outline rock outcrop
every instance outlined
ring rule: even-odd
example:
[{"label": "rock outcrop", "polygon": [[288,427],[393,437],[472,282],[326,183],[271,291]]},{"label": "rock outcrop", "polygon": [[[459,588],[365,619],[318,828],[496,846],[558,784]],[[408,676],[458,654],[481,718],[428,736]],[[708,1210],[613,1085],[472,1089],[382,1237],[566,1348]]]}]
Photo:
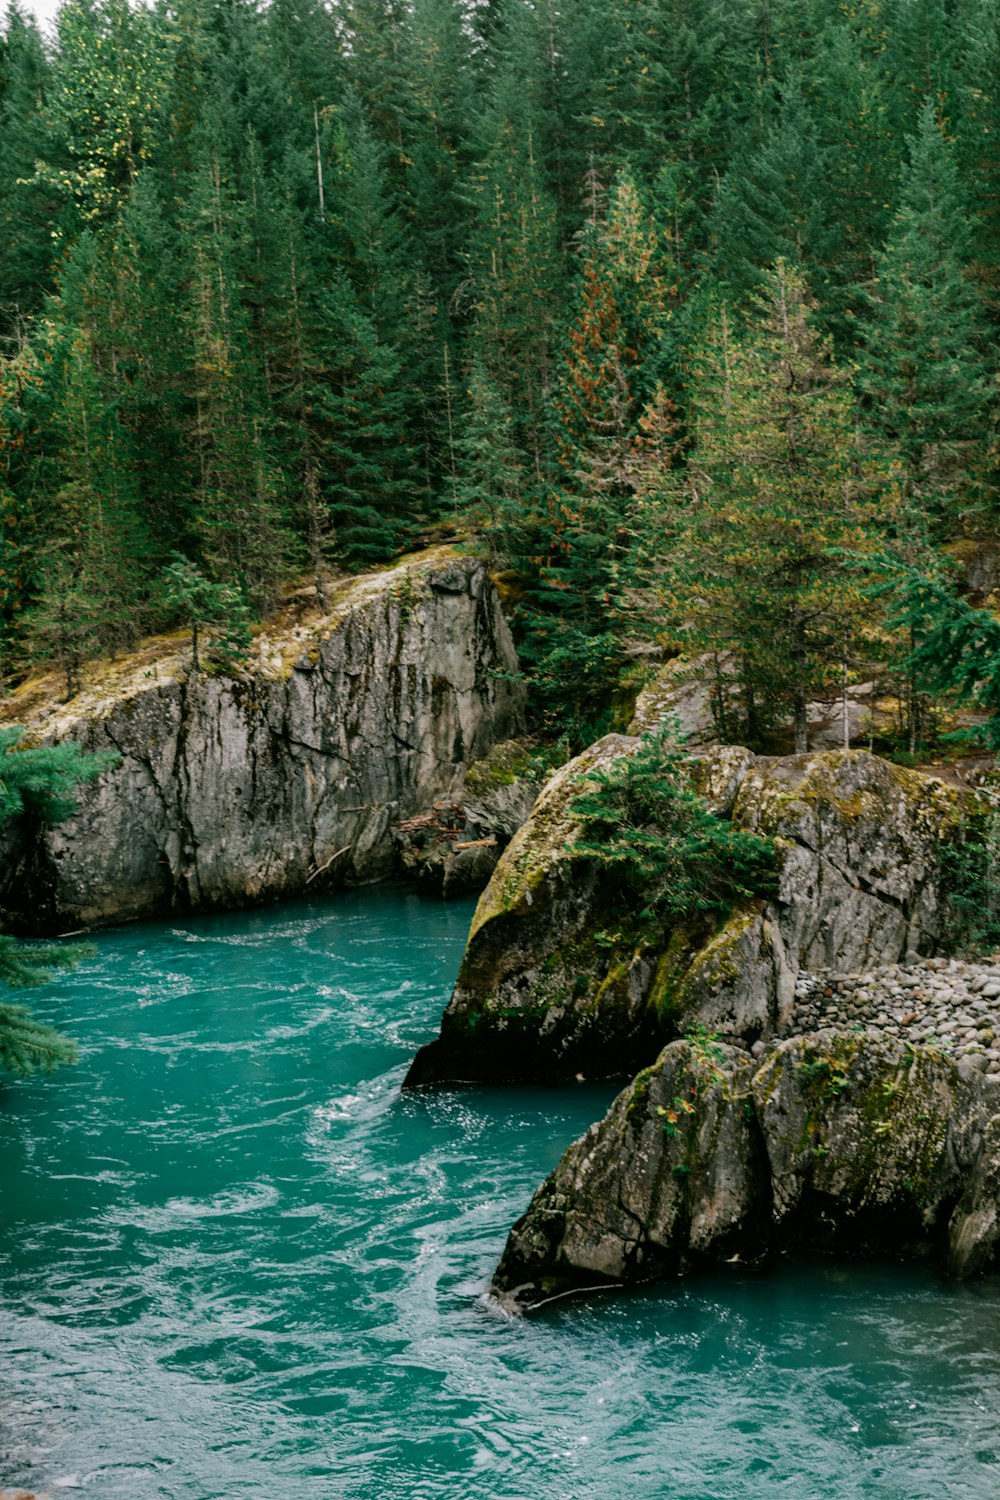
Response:
[{"label": "rock outcrop", "polygon": [[628,1075],[696,1021],[751,1044],[778,1035],[792,1013],[799,970],[832,967],[848,972],[933,950],[939,941],[938,863],[940,842],[959,814],[963,795],[943,783],[861,752],[831,752],[784,758],[757,758],[735,747],[708,749],[692,766],[696,782],[711,805],[737,825],[773,838],[780,853],[777,898],[741,909],[717,928],[696,923],[659,931],[639,917],[640,901],[595,867],[576,859],[566,850],[576,833],[571,806],[583,775],[637,748],[638,739],[610,735],[554,775],[499,863],[477,909],[454,995],[443,1017],[440,1038],[418,1054],[407,1081],[411,1085],[479,1079],[497,1081]]},{"label": "rock outcrop", "polygon": [[484,888],[488,882],[503,851],[528,818],[544,778],[546,760],[536,741],[529,738],[499,742],[486,757],[470,766],[462,789],[454,802],[442,801],[404,821],[396,831],[401,871],[427,893],[449,898]]},{"label": "rock outcrop", "polygon": [[[715,711],[716,703],[734,690],[733,665],[730,659],[707,654],[691,658],[675,658],[658,668],[638,694],[628,733],[641,736],[668,722],[677,726],[692,749],[719,743],[720,729]],[[810,701],[806,706],[807,744],[812,752],[866,744],[873,734],[890,738],[895,734],[898,706],[893,699],[880,699],[875,681],[848,685],[844,691],[823,701]],[[778,726],[778,737],[791,742],[791,722]]]},{"label": "rock outcrop", "polygon": [[702,1266],[758,1260],[774,1251],[803,1250],[941,1257],[951,1274],[965,1276],[994,1265],[1000,1233],[1000,1087],[979,1077],[963,1077],[954,1062],[929,1049],[830,1031],[782,1042],[762,1064],[707,1036],[674,1043],[620,1095],[606,1117],[570,1148],[511,1233],[492,1288],[510,1308],[530,1308],[569,1291],[674,1276]]},{"label": "rock outcrop", "polygon": [[102,681],[65,705],[26,715],[27,689],[9,698],[2,711],[38,740],[76,739],[90,750],[115,748],[122,763],[80,794],[79,812],[52,829],[5,828],[0,905],[11,915],[28,914],[33,930],[169,912],[232,907],[334,885],[370,881],[391,873],[395,863],[394,832],[400,821],[439,798],[455,796],[470,764],[522,729],[522,692],[515,679],[516,659],[498,597],[482,564],[442,548],[407,559],[384,572],[349,581],[327,614],[283,633],[261,632],[246,670],[232,676],[191,674],[185,644],[175,641],[173,654],[116,664],[113,687]]}]

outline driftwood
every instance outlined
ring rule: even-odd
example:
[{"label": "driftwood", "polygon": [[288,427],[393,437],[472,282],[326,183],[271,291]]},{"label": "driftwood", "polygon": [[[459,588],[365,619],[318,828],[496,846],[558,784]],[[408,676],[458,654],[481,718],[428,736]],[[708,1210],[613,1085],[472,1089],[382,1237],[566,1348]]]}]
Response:
[{"label": "driftwood", "polygon": [[306,881],[306,885],[310,884],[313,880],[326,871],[333,863],[337,859],[350,850],[351,846],[350,844],[335,852],[324,864],[313,871],[308,877]]}]

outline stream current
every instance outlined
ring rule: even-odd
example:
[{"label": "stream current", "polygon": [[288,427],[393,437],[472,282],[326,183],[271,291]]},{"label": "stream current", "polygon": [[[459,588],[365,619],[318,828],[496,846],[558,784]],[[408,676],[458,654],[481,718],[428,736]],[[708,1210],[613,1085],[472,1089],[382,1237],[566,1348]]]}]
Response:
[{"label": "stream current", "polygon": [[782,1263],[766,1276],[738,1270],[632,1295],[564,1302],[536,1319],[508,1322],[483,1296],[508,1228],[566,1145],[605,1110],[613,1089],[479,1090],[400,1098],[399,1085],[415,1048],[433,1035],[461,956],[472,904],[433,905],[401,890],[367,890],[331,901],[101,933],[98,957],[33,997],[38,1013],[77,1036],[82,1060],[54,1078],[0,1087],[0,1483],[55,1497],[80,1489],[102,1500],[340,1500],[640,1500],[772,1500],[986,1500],[1000,1496],[1000,1279],[955,1288],[922,1267]]}]

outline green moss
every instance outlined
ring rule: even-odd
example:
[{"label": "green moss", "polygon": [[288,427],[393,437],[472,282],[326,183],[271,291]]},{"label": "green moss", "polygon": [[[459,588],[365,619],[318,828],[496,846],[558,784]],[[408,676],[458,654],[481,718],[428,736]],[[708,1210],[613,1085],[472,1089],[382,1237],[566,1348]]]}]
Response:
[{"label": "green moss", "polygon": [[547,774],[548,758],[534,739],[516,739],[501,742],[494,746],[488,755],[471,766],[466,776],[465,789],[476,796],[482,796],[502,786],[514,784],[520,780],[535,782]]},{"label": "green moss", "polygon": [[626,1110],[626,1121],[633,1126],[645,1119],[648,1109],[651,1082],[657,1071],[656,1067],[648,1067],[638,1074],[632,1084],[632,1094]]},{"label": "green moss", "polygon": [[664,1029],[676,1028],[683,1010],[683,984],[690,970],[692,960],[701,945],[703,933],[693,927],[679,927],[672,932],[666,947],[658,961],[648,998],[648,1005]]}]

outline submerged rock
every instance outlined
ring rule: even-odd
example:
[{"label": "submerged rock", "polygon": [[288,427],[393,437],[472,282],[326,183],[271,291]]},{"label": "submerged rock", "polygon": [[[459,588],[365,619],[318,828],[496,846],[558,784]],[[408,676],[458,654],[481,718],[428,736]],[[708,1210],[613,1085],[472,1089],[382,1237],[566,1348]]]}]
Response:
[{"label": "submerged rock", "polygon": [[631,1074],[695,1021],[752,1045],[782,1033],[794,1011],[796,977],[801,969],[832,967],[851,970],[932,950],[939,940],[938,857],[940,841],[958,817],[963,796],[950,786],[863,752],[832,752],[785,758],[757,758],[738,746],[709,749],[693,764],[694,780],[712,807],[739,826],[773,838],[780,856],[776,899],[744,906],[719,925],[697,920],[666,930],[640,918],[641,901],[605,871],[571,856],[567,849],[577,832],[570,806],[587,771],[634,751],[640,740],[612,734],[555,774],[500,862],[477,908],[465,957],[437,1041],[419,1052],[407,1081],[410,1085],[467,1080],[546,1080]]},{"label": "submerged rock", "polygon": [[7,825],[0,869],[0,908],[30,917],[32,928],[107,921],[166,911],[222,908],[391,875],[395,866],[394,829],[410,814],[458,791],[470,764],[522,729],[522,697],[511,638],[493,587],[481,562],[438,548],[348,584],[327,615],[282,634],[262,633],[248,668],[237,675],[192,675],[182,648],[169,657],[116,664],[106,679],[65,705],[25,715],[26,689],[8,699],[3,712],[41,740],[77,739],[89,750],[116,748],[122,764],[80,793],[78,814],[46,830]]},{"label": "submerged rock", "polygon": [[706,1035],[674,1043],[620,1095],[604,1119],[570,1148],[512,1231],[491,1288],[510,1308],[530,1308],[570,1291],[610,1284],[634,1284],[735,1260],[752,1262],[776,1251],[798,1250],[941,1257],[951,1273],[961,1278],[994,1264],[1000,1232],[1000,1088],[981,1079],[968,1078],[937,1051],[830,1031],[782,1042],[762,1064]]}]

